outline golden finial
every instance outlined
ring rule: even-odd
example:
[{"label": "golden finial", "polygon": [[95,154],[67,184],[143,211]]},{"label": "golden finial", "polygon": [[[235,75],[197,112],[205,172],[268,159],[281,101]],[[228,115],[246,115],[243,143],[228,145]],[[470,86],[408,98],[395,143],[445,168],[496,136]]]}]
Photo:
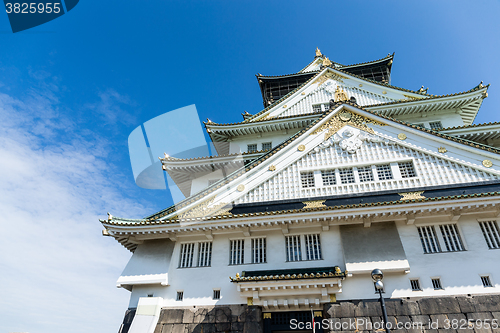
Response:
[{"label": "golden finial", "polygon": [[208,117],[206,123],[207,124],[213,124],[213,123]]},{"label": "golden finial", "polygon": [[315,52],[316,53],[316,57],[321,57],[323,56],[319,48],[317,46]]},{"label": "golden finial", "polygon": [[325,66],[329,66],[333,63],[327,58],[329,57],[327,57],[323,59],[323,61],[322,65]]},{"label": "golden finial", "polygon": [[236,273],[236,278],[239,279],[240,278],[240,274],[238,273]]}]

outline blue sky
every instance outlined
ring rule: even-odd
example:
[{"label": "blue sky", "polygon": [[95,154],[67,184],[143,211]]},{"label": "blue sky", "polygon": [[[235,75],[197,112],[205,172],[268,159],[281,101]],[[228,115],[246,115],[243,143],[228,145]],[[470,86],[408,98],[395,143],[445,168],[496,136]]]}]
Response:
[{"label": "blue sky", "polygon": [[122,217],[141,217],[170,206],[169,196],[165,192],[140,189],[135,185],[128,156],[127,139],[132,130],[149,119],[186,105],[195,104],[201,118],[223,123],[240,121],[242,112],[256,113],[263,108],[255,74],[278,75],[297,72],[312,60],[316,46],[332,60],[345,64],[375,60],[395,51],[392,85],[415,90],[423,85],[436,95],[466,91],[481,82],[493,84],[475,123],[499,121],[500,86],[498,1],[376,1],[322,1],[310,2],[288,1],[98,1],[82,0],[71,12],[51,22],[24,32],[12,34],[6,14],[0,14],[0,210],[2,230],[0,261],[0,311],[3,315],[0,332],[56,333],[61,332],[116,332],[127,307],[129,293],[113,286],[131,254],[112,239],[100,236],[101,228],[98,218],[104,218],[107,211]]}]

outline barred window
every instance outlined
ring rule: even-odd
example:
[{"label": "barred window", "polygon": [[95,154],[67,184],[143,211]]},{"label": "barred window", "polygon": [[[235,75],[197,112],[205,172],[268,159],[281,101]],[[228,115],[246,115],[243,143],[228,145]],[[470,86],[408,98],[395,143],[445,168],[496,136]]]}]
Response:
[{"label": "barred window", "polygon": [[410,279],[410,282],[412,291],[420,291],[422,290],[420,286],[420,283],[418,279]]},{"label": "barred window", "polygon": [[374,181],[374,179],[371,166],[368,166],[364,167],[359,167],[357,168],[360,182],[365,182]]},{"label": "barred window", "polygon": [[262,150],[266,151],[267,150],[271,150],[272,146],[272,142],[264,142],[266,143],[262,143]]},{"label": "barred window", "polygon": [[176,301],[183,301],[183,291],[177,291]]},{"label": "barred window", "polygon": [[313,108],[313,112],[321,112],[322,110],[322,105],[320,104],[316,104],[318,105],[313,105],[312,108]]},{"label": "barred window", "polygon": [[304,172],[306,173],[301,173],[301,183],[303,188],[308,188],[315,187],[314,177],[314,173],[312,172]]},{"label": "barred window", "polygon": [[434,129],[439,129],[443,127],[441,121],[437,121],[435,122],[430,122],[429,125],[431,129],[436,130]]},{"label": "barred window", "polygon": [[492,282],[491,284],[491,280],[489,276],[481,276],[481,280],[484,287],[493,287]]},{"label": "barred window", "polygon": [[293,236],[287,236],[285,240],[286,242],[286,260],[289,261],[298,261],[302,260],[301,247],[301,242],[300,235],[295,235]]},{"label": "barred window", "polygon": [[377,173],[379,180],[388,180],[393,179],[393,177],[390,164],[386,164],[382,165],[378,165],[376,166],[377,170]]},{"label": "barred window", "polygon": [[434,253],[441,252],[441,249],[439,244],[434,226],[425,226],[421,227],[417,227],[418,232],[424,252],[425,253]]},{"label": "barred window", "polygon": [[244,262],[244,241],[245,240],[242,239],[238,240],[231,240],[230,243],[230,255],[229,264],[232,265],[236,265],[243,264]]},{"label": "barred window", "polygon": [[318,234],[313,234],[311,235],[305,235],[306,255],[306,259],[309,260],[318,260],[322,259],[321,247],[320,240],[320,235]]},{"label": "barred window", "polygon": [[267,259],[266,258],[266,238],[254,238],[251,240],[252,262],[253,263],[265,263]]},{"label": "barred window", "polygon": [[324,170],[326,171],[321,171],[322,177],[322,181],[323,185],[335,185],[336,183],[336,181],[335,170]]},{"label": "barred window", "polygon": [[204,267],[211,266],[212,248],[212,242],[200,242],[202,243],[198,243],[198,267]]},{"label": "barred window", "polygon": [[434,289],[437,290],[443,289],[440,279],[441,278],[433,278],[431,279],[432,283]]},{"label": "barred window", "polygon": [[344,184],[354,183],[355,181],[353,170],[352,168],[349,168],[345,169],[339,169],[340,179],[341,179],[341,183]]},{"label": "barred window", "polygon": [[247,147],[247,152],[250,153],[257,152],[257,144],[248,144]]},{"label": "barred window", "polygon": [[181,244],[181,253],[180,257],[179,266],[181,268],[193,267],[193,261],[194,253],[195,243],[183,243],[185,244]]},{"label": "barred window", "polygon": [[220,299],[220,290],[218,289],[214,289],[213,292],[213,299],[216,300]]},{"label": "barred window", "polygon": [[447,251],[452,252],[459,251],[463,251],[464,249],[462,241],[459,234],[458,229],[456,224],[447,224],[443,225],[440,225],[440,230],[442,234],[443,238]]},{"label": "barred window", "polygon": [[496,221],[485,221],[483,222],[479,222],[479,225],[489,249],[499,249],[500,247],[500,233],[498,225]]},{"label": "barred window", "polygon": [[399,168],[402,178],[407,178],[416,177],[416,172],[414,168],[413,162],[409,161],[411,162],[399,162],[398,164]]}]

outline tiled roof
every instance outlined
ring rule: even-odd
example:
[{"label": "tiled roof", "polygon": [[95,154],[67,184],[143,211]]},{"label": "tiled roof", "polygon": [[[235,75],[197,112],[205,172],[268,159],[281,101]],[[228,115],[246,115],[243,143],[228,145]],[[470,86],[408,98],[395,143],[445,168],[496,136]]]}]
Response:
[{"label": "tiled roof", "polygon": [[284,280],[316,279],[323,278],[345,278],[347,272],[342,272],[338,266],[333,267],[319,268],[290,269],[259,271],[243,271],[241,275],[237,274],[234,278],[230,277],[231,282],[250,282],[261,281]]},{"label": "tiled roof", "polygon": [[[326,112],[308,126],[295,134],[291,137],[257,159],[229,175],[225,178],[194,195],[183,200],[177,204],[147,217],[143,221],[147,221],[155,224],[155,220],[165,216],[181,208],[198,200],[199,199],[208,195],[214,191],[236,179],[260,164],[290,144],[317,123],[326,117],[338,107],[343,104],[347,104],[353,106],[373,115],[379,117],[392,121],[435,136],[464,144],[476,148],[499,154],[500,149],[458,138],[435,131],[414,125],[383,115],[372,112],[348,101],[346,102],[338,102],[331,107],[329,111]],[[395,202],[384,202],[371,204],[368,206],[374,206],[392,204],[399,204],[404,201],[399,201]],[[218,216],[217,218],[227,218],[238,217],[236,215]],[[430,200],[435,201],[435,198],[417,199],[419,200],[426,201]],[[353,205],[353,207],[365,207],[365,204]],[[339,209],[335,207],[326,207],[326,209]],[[490,195],[499,195],[498,191]],[[447,199],[452,199],[457,196],[451,196]],[[340,206],[342,209],[347,207]],[[462,198],[467,196],[458,196]],[[313,208],[317,210],[322,208]],[[267,212],[261,214],[267,214]],[[271,212],[274,214],[277,212]]]},{"label": "tiled roof", "polygon": [[500,125],[500,122],[487,122],[489,123],[475,124],[459,126],[444,128],[440,128],[439,131],[444,131],[460,129],[464,129],[482,127],[496,125]]}]

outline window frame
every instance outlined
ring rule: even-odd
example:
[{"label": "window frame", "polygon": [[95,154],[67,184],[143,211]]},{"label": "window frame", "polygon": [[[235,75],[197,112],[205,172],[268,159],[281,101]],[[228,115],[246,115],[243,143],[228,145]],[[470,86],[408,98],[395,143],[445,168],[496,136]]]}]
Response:
[{"label": "window frame", "polygon": [[[194,268],[211,267],[213,250],[213,241],[209,241],[203,240],[204,241],[199,241],[183,242],[179,244],[179,256],[178,269],[190,268]],[[192,245],[192,252],[190,260],[191,261],[189,266],[182,265],[183,259],[183,248],[187,245]],[[204,250],[208,251],[208,255],[204,261],[209,263],[206,265],[199,265],[202,257],[200,256],[201,252],[200,244],[208,244],[208,249]]]},{"label": "window frame", "polygon": [[[434,290],[444,290],[443,283],[442,285],[441,277],[431,277],[431,283],[433,287]],[[436,281],[437,281],[437,286],[438,284],[439,288],[437,288],[435,283],[433,282]]]},{"label": "window frame", "polygon": [[[447,253],[451,253],[464,252],[468,250],[462,231],[458,223],[442,222],[434,223],[424,223],[415,225],[420,241],[423,250],[423,254]],[[426,247],[422,238],[421,228],[433,228],[430,230],[434,230],[434,234],[436,243],[439,250],[437,251],[426,252]],[[447,242],[451,239],[445,237],[445,236],[442,232],[441,226],[454,226],[456,233],[458,237],[459,244],[461,248],[457,250],[453,250],[452,246],[451,248]],[[452,244],[456,248],[456,243]],[[448,249],[452,248],[452,250]]]},{"label": "window frame", "polygon": [[[323,254],[323,250],[321,236],[321,232],[314,232],[312,233],[304,233],[285,235],[284,249],[285,251],[285,262],[289,262],[314,261],[324,260]],[[309,252],[311,248],[309,245],[307,236],[312,237],[316,236],[318,241],[317,244],[319,244],[318,250],[314,250],[314,245],[312,246],[313,252]],[[289,240],[293,238],[299,241],[294,243],[299,245],[296,251],[295,249],[296,245],[294,247],[290,252],[290,244],[292,244]],[[320,258],[315,258],[317,253]],[[313,253],[313,255],[309,254]]]},{"label": "window frame", "polygon": [[[258,152],[258,145],[257,143],[253,143],[251,144],[247,144],[247,153],[253,153]],[[252,146],[252,148],[254,147],[253,146],[255,146],[255,150],[250,148]]]},{"label": "window frame", "polygon": [[[500,227],[497,219],[483,219],[477,220],[480,229],[482,233],[489,250],[495,250],[500,249]],[[490,223],[493,227],[493,229],[486,224]],[[487,226],[489,230],[485,230]]]},{"label": "window frame", "polygon": [[[495,287],[490,274],[480,274],[480,278],[483,286],[485,288],[493,288]],[[488,282],[487,284],[484,282]]]},{"label": "window frame", "polygon": [[418,278],[411,278],[409,279],[411,288],[412,291],[423,291],[422,287],[421,286],[420,279]]}]

